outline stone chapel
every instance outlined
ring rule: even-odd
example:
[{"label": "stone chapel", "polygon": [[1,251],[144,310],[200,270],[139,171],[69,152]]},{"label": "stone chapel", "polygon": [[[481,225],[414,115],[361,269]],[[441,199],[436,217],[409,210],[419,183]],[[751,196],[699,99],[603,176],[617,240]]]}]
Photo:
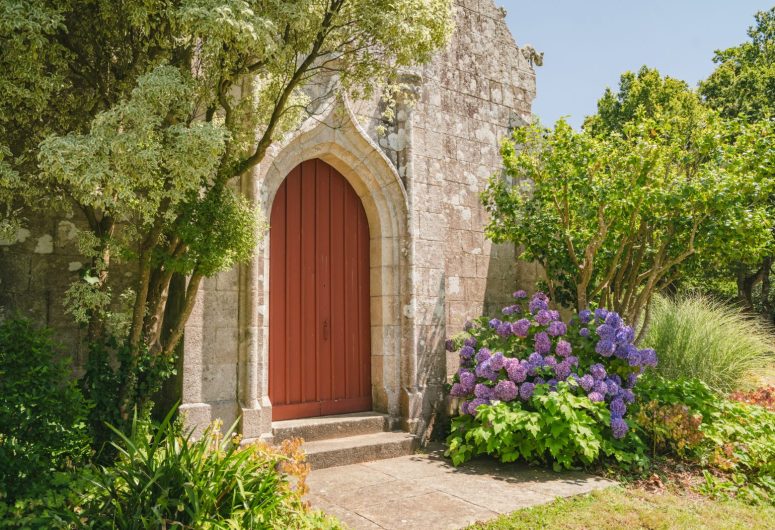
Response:
[{"label": "stone chapel", "polygon": [[[518,48],[505,22],[505,11],[490,0],[455,0],[456,28],[449,45],[428,64],[405,74],[392,121],[386,122],[380,97],[365,101],[334,100],[280,143],[274,145],[264,161],[240,185],[244,193],[257,202],[270,226],[251,262],[205,281],[185,331],[177,383],[177,395],[189,426],[200,429],[218,417],[227,425],[240,418],[239,431],[244,439],[280,439],[290,434],[326,438],[304,430],[304,419],[324,417],[335,430],[338,416],[354,419],[340,435],[369,436],[375,420],[379,430],[398,438],[379,442],[383,452],[406,447],[427,436],[444,412],[444,384],[457,369],[455,356],[444,351],[444,339],[461,330],[465,321],[504,306],[517,286],[530,286],[536,273],[532,267],[516,266],[514,247],[493,244],[484,237],[485,212],[478,197],[489,177],[500,170],[499,144],[512,127],[529,121],[535,92],[534,62],[540,59],[531,47]],[[0,307],[24,312],[56,330],[56,338],[73,353],[77,369],[86,355],[72,320],[62,309],[61,296],[82,265],[73,240],[77,219],[36,219],[12,241],[0,241]],[[370,443],[364,437],[350,448]]]}]

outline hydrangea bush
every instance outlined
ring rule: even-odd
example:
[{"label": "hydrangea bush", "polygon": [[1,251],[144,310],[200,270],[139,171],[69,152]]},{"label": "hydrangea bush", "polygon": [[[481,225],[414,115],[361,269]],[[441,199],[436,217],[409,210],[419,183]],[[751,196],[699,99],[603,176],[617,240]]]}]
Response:
[{"label": "hydrangea bush", "polygon": [[[563,467],[570,467],[576,459],[545,444],[516,452],[503,450],[489,441],[478,449],[469,444],[481,433],[472,429],[480,427],[491,428],[494,417],[483,411],[497,406],[504,414],[508,411],[540,412],[544,415],[559,411],[555,425],[547,425],[550,437],[565,436],[578,437],[591,429],[585,420],[565,433],[562,422],[579,422],[578,409],[594,420],[593,431],[603,438],[621,440],[628,434],[627,407],[635,401],[634,388],[639,376],[647,366],[656,366],[657,358],[653,349],[638,349],[633,343],[635,332],[618,314],[601,308],[594,311],[584,310],[567,323],[562,320],[558,311],[550,309],[548,297],[539,291],[528,300],[525,291],[514,292],[515,303],[504,308],[502,317],[488,320],[484,317],[466,324],[466,332],[446,342],[448,351],[459,351],[460,369],[454,378],[450,393],[458,399],[460,415],[453,423],[448,452],[457,464],[483,451],[509,461],[520,457],[546,459],[545,451],[557,463],[561,453]],[[599,441],[579,449],[579,460],[589,463],[597,457],[602,446]],[[523,427],[506,426],[511,436]],[[536,428],[528,434],[535,437],[540,429]],[[535,418],[538,426],[546,418]]]}]

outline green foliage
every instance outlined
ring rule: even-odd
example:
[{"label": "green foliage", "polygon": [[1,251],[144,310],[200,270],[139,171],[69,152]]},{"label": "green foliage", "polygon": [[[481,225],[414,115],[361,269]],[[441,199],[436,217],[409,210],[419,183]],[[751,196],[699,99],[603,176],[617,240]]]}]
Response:
[{"label": "green foliage", "polygon": [[775,337],[770,329],[756,317],[743,313],[737,308],[697,294],[689,294],[673,298],[659,297],[655,300],[649,327],[643,343],[659,352],[659,364],[652,370],[669,379],[698,378],[716,391],[727,392],[746,387],[759,371],[772,362]]},{"label": "green foliage", "polygon": [[[575,132],[561,119],[551,131],[535,125],[518,129],[501,147],[507,178],[493,177],[482,198],[491,217],[486,234],[496,241],[510,241],[524,248],[523,259],[538,261],[547,271],[547,286],[553,299],[580,309],[595,303],[617,311],[627,320],[637,324],[653,293],[673,283],[699,260],[716,264],[762,256],[773,239],[766,207],[773,182],[743,162],[749,157],[753,133],[731,148],[721,141],[727,130],[716,113],[703,106],[698,96],[683,83],[645,67],[636,74],[623,74],[618,92],[607,91],[598,104],[598,113],[587,119],[581,132]],[[771,149],[771,138],[764,135],[762,149]]]},{"label": "green foliage", "polygon": [[89,407],[72,379],[68,364],[58,358],[48,331],[36,328],[29,322],[20,318],[10,318],[0,323],[0,506],[5,502],[12,504],[16,499],[44,489],[57,471],[71,470],[84,463],[90,455],[90,440],[86,422]]},{"label": "green foliage", "polygon": [[551,464],[555,470],[567,469],[580,465],[588,465],[599,460],[603,455],[611,456],[624,465],[644,465],[643,448],[636,437],[624,442],[614,440],[610,432],[610,415],[604,403],[593,403],[585,396],[576,396],[569,388],[567,383],[560,381],[556,392],[550,392],[547,386],[540,384],[527,404],[518,401],[496,403],[490,406],[480,407],[475,417],[467,414],[453,419],[451,433],[447,440],[447,456],[451,457],[453,464],[458,465],[478,455],[488,454],[506,463],[522,459],[532,463]]},{"label": "green foliage", "polygon": [[[707,493],[720,496],[734,495],[751,502],[774,502],[775,493],[775,413],[758,406],[731,401],[716,393],[699,379],[685,379],[671,380],[657,376],[650,376],[641,381],[642,406],[636,417],[641,434],[657,449],[673,451],[677,456],[694,462],[706,468],[706,483],[702,489]],[[687,417],[698,417],[702,419],[697,428],[699,434],[686,432],[666,432],[664,427],[671,426],[669,422],[660,424],[652,414],[654,410],[674,410],[679,406]]]},{"label": "green foliage", "polygon": [[[93,470],[90,479],[92,484],[75,508],[80,517],[79,528],[112,528],[135,529],[169,527],[202,528],[329,528],[333,526],[331,521],[316,513],[311,513],[302,501],[304,475],[310,468],[298,465],[298,445],[280,450],[257,444],[240,447],[239,438],[232,435],[232,429],[221,435],[219,425],[213,424],[196,440],[181,434],[172,419],[173,410],[158,427],[136,419],[128,436],[117,430],[120,441],[115,445],[119,455],[114,465]],[[297,477],[292,482],[291,473]]]}]

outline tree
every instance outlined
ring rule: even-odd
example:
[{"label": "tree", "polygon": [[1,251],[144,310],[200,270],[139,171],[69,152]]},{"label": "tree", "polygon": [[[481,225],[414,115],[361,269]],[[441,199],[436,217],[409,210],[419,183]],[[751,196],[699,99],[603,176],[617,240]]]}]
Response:
[{"label": "tree", "polygon": [[[81,281],[72,286],[65,297],[70,312],[88,328],[87,339],[101,349],[113,344],[123,352],[119,402],[125,418],[131,405],[148,396],[138,396],[137,370],[146,355],[153,362],[168,362],[177,347],[202,279],[250,258],[262,227],[254,207],[235,191],[235,181],[262,161],[270,145],[336,93],[370,94],[375,87],[391,84],[400,68],[425,61],[446,41],[451,29],[451,0],[165,0],[160,2],[96,0],[0,1],[0,66],[9,74],[0,81],[0,201],[6,205],[5,228],[18,224],[19,204],[79,210],[90,228],[80,234],[80,249],[92,260]],[[135,269],[136,281],[124,290],[113,272],[119,264]],[[177,293],[173,277],[189,278]]]},{"label": "tree", "polygon": [[[755,25],[748,29],[750,41],[715,53],[714,62],[719,65],[708,78],[700,84],[700,93],[708,104],[726,118],[739,121],[749,127],[759,128],[772,134],[772,120],[775,115],[775,7],[767,11],[758,12],[755,16]],[[774,311],[770,285],[770,276],[775,257],[769,253],[759,261],[743,260],[732,265],[733,273],[736,278],[738,296],[747,307],[754,309],[753,289],[761,283],[760,310],[772,320]],[[757,154],[758,159],[766,163],[760,169],[763,178],[772,178],[772,150]],[[775,206],[775,199],[772,199],[771,211]],[[775,212],[770,211],[771,218]]]},{"label": "tree", "polygon": [[730,147],[721,141],[725,126],[716,113],[703,106],[697,95],[684,84],[646,68],[622,76],[618,93],[608,90],[598,104],[598,113],[586,119],[582,131],[576,132],[561,119],[551,131],[537,125],[520,128],[501,147],[507,179],[494,176],[482,197],[491,217],[486,233],[496,241],[510,241],[523,248],[522,258],[537,261],[545,268],[550,295],[561,303],[583,309],[591,304],[613,308],[634,325],[643,324],[652,294],[674,283],[700,255],[704,260],[725,262],[747,254],[761,254],[770,240],[765,205],[766,183],[752,177],[743,159],[744,141]]}]

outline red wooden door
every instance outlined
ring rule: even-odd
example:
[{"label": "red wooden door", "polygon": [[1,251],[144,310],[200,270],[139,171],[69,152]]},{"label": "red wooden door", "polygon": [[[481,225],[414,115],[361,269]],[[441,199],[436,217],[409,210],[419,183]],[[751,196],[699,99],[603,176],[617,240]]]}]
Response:
[{"label": "red wooden door", "polygon": [[273,405],[273,419],[278,420],[371,410],[369,278],[369,228],[363,205],[352,187],[340,173],[322,160],[307,160],[292,170],[279,189],[273,202],[270,223],[269,356],[269,395]]}]

